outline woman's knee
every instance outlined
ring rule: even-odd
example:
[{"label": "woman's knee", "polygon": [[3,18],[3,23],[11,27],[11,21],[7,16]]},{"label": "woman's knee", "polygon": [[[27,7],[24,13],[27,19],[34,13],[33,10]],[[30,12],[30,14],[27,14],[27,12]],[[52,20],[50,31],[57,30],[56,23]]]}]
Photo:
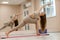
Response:
[{"label": "woman's knee", "polygon": [[25,25],[27,23],[24,19],[23,22]]}]

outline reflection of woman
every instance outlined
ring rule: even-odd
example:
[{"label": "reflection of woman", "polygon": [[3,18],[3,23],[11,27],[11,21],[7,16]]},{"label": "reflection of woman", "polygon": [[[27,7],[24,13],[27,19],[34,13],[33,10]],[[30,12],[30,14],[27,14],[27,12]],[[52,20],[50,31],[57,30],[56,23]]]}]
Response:
[{"label": "reflection of woman", "polygon": [[12,28],[13,28],[13,22],[8,22],[7,24],[6,22],[2,28],[0,28],[0,30],[4,30],[3,29],[9,26]]},{"label": "reflection of woman", "polygon": [[[12,28],[13,28],[14,23],[16,28],[17,25],[18,27],[18,15],[20,14],[18,14],[16,15],[12,17],[13,16],[10,17],[11,19],[8,23],[4,23],[6,24],[1,28],[0,29],[1,30],[9,26]],[[16,31],[18,30],[17,28]]]},{"label": "reflection of woman", "polygon": [[[38,26],[40,19],[43,20],[42,18],[39,17],[42,16],[46,15],[44,13],[40,13],[41,9],[44,8],[46,6],[50,5],[50,3],[47,4],[42,6],[38,11],[36,11],[37,12],[26,16],[16,28],[13,29],[6,33],[7,37],[7,38],[9,33],[13,32],[15,30],[19,28],[22,28],[24,25],[28,23],[34,23],[36,25],[36,33],[37,35],[40,35],[39,31],[38,31],[39,30],[39,25]],[[42,29],[42,32],[44,31],[44,28],[43,27],[40,28]],[[42,23],[44,24],[43,22],[41,22],[41,26],[42,26]],[[45,19],[44,19],[45,20]]]},{"label": "reflection of woman", "polygon": [[[11,16],[12,20],[11,20],[14,24],[16,28],[18,25],[18,16],[21,14],[15,14],[12,18]],[[18,30],[17,28],[16,31]]]}]

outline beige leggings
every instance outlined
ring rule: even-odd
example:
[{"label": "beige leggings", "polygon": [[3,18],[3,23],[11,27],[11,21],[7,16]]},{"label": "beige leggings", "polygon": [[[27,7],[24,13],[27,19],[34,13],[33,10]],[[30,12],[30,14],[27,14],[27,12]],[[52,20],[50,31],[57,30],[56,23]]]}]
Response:
[{"label": "beige leggings", "polygon": [[30,23],[34,23],[35,24],[37,20],[38,19],[32,19],[32,18],[28,16],[24,18],[18,26],[8,32],[11,32],[17,30],[15,29],[22,28],[25,24]]},{"label": "beige leggings", "polygon": [[28,16],[24,18],[21,22],[18,27],[19,28],[23,27],[25,24],[30,23],[34,23],[35,24],[37,20],[38,19],[32,19],[32,18]]}]

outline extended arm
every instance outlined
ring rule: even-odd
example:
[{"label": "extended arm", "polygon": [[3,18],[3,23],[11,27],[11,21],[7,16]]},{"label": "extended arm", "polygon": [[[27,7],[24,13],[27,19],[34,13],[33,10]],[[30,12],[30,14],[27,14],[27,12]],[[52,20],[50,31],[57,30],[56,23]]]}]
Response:
[{"label": "extended arm", "polygon": [[34,12],[38,13],[43,9],[41,8],[45,8],[47,6],[51,5],[51,3],[47,3],[49,4],[45,4],[42,6],[36,11]]},{"label": "extended arm", "polygon": [[39,32],[40,22],[39,24],[40,20],[41,19],[37,20],[36,25],[36,34],[39,35],[40,33]]}]

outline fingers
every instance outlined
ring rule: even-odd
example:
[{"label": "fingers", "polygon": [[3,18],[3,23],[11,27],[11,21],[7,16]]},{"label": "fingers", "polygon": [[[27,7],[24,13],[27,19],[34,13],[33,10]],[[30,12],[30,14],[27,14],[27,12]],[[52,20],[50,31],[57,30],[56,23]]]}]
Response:
[{"label": "fingers", "polygon": [[37,34],[37,36],[40,36],[40,34]]},{"label": "fingers", "polygon": [[8,39],[9,36],[9,33],[7,33],[9,32],[5,33]]},{"label": "fingers", "polygon": [[48,4],[48,6],[51,5],[51,2],[48,2],[47,6]]}]

